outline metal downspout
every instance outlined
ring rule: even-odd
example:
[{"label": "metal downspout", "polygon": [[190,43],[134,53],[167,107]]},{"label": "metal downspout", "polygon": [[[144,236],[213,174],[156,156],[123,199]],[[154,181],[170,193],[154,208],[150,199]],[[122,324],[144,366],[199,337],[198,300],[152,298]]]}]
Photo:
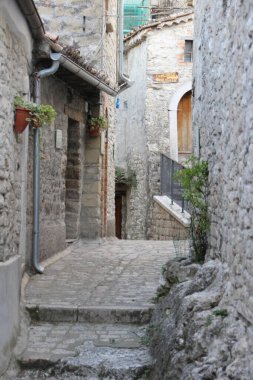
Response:
[{"label": "metal downspout", "polygon": [[[36,272],[42,274],[45,269],[40,265],[39,258],[39,253],[40,231],[39,225],[40,207],[40,145],[39,128],[34,128],[34,150],[33,173],[33,231],[32,254],[32,265]],[[58,70],[60,63],[60,58],[61,54],[57,53],[51,53],[50,57],[53,61],[51,67],[40,71],[35,73],[35,84],[34,88],[35,98],[35,103],[40,105],[40,81],[41,79],[54,74]]]},{"label": "metal downspout", "polygon": [[125,90],[133,85],[134,81],[129,80],[129,78],[124,75],[123,70],[123,66],[124,46],[124,37],[123,33],[124,23],[124,0],[119,0],[119,12],[118,31],[119,51],[119,68],[118,72],[119,78],[123,83],[120,87],[118,94]]}]

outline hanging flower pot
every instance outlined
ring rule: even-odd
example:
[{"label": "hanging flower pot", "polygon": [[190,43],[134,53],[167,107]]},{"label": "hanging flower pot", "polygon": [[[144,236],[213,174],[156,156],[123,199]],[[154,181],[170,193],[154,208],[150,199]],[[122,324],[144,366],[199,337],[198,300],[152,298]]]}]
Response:
[{"label": "hanging flower pot", "polygon": [[19,107],[21,106],[16,106],[15,115],[15,120],[14,129],[16,133],[22,133],[25,129],[29,123],[29,120],[26,120],[30,118],[30,110],[25,108]]},{"label": "hanging flower pot", "polygon": [[100,134],[100,128],[97,124],[97,126],[89,126],[88,131],[90,137],[98,137]]},{"label": "hanging flower pot", "polygon": [[15,109],[16,109],[14,130],[18,133],[22,133],[23,131],[30,122],[33,128],[37,128],[42,126],[45,124],[49,124],[56,118],[56,113],[52,106],[48,105],[41,104],[37,104],[25,101],[20,97],[16,96],[14,101]]},{"label": "hanging flower pot", "polygon": [[107,120],[103,117],[91,117],[88,121],[88,130],[89,136],[94,137],[96,137],[100,135],[100,130],[108,129],[106,128],[108,127]]}]

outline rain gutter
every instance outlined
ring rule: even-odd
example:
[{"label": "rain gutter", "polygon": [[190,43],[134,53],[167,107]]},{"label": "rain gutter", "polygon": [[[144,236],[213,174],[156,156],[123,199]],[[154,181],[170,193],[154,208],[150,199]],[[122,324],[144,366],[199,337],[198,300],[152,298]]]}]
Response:
[{"label": "rain gutter", "polygon": [[114,89],[108,85],[105,84],[95,76],[90,73],[83,68],[79,65],[74,62],[66,56],[62,54],[60,60],[61,65],[69,71],[84,80],[98,89],[108,94],[108,95],[115,96],[118,94],[118,91]]},{"label": "rain gutter", "polygon": [[17,2],[20,8],[28,23],[30,29],[35,39],[43,39],[45,34],[45,32],[43,24],[36,7],[33,1],[31,0],[17,0]]}]

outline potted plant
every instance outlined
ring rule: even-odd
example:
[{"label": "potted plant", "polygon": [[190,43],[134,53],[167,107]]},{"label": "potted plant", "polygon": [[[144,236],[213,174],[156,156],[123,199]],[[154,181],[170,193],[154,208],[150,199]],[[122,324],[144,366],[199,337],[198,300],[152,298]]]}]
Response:
[{"label": "potted plant", "polygon": [[100,135],[100,130],[104,130],[108,128],[108,126],[107,119],[101,116],[99,117],[93,117],[89,118],[88,123],[88,131],[90,136],[92,137],[96,137]]},{"label": "potted plant", "polygon": [[56,112],[52,106],[48,105],[41,104],[37,104],[25,101],[20,97],[16,95],[14,102],[16,112],[15,113],[15,123],[14,128],[16,133],[22,133],[28,124],[31,123],[34,128],[42,126],[45,124],[50,124],[54,120],[56,116]]}]

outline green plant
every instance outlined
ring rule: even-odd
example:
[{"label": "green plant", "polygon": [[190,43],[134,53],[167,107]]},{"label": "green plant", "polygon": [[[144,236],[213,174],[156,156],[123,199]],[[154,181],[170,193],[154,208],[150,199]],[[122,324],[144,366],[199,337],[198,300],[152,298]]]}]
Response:
[{"label": "green plant", "polygon": [[211,325],[212,324],[213,316],[212,315],[208,315],[206,319],[205,327],[206,326],[207,327]]},{"label": "green plant", "polygon": [[42,126],[45,124],[51,124],[57,115],[56,112],[52,106],[43,104],[37,104],[33,103],[23,100],[20,96],[16,96],[14,100],[14,103],[15,107],[21,107],[29,110],[30,112],[30,116],[31,117],[27,118],[27,121],[32,123],[35,127]]},{"label": "green plant", "polygon": [[160,285],[156,292],[156,294],[153,298],[153,302],[156,303],[162,298],[166,296],[169,292],[171,288],[171,285],[167,283],[166,284]]},{"label": "green plant", "polygon": [[217,317],[221,317],[223,319],[227,317],[228,316],[228,312],[227,309],[217,309],[212,312],[212,314],[209,314],[206,319],[206,324],[205,322],[206,327],[207,327],[211,325],[213,320],[214,320],[214,316]]},{"label": "green plant", "polygon": [[98,117],[90,117],[88,121],[89,128],[92,129],[96,127],[99,127],[101,129],[107,129],[108,127],[108,123],[107,119],[102,116]]},{"label": "green plant", "polygon": [[146,330],[145,334],[141,339],[141,343],[146,346],[149,347],[153,338],[155,333],[158,332],[159,328],[160,325],[157,323],[149,324]]},{"label": "green plant", "polygon": [[184,197],[189,203],[191,215],[191,222],[190,229],[194,253],[196,261],[203,262],[204,260],[207,248],[207,234],[209,227],[208,209],[207,200],[209,190],[208,189],[208,163],[205,161],[199,161],[196,157],[192,157],[184,164],[188,165],[185,168],[177,172],[176,177],[183,189],[183,193]]},{"label": "green plant", "polygon": [[125,170],[121,168],[117,167],[116,166],[115,173],[115,182],[119,184],[123,184],[127,186],[128,187],[136,187],[137,185],[136,173],[133,170],[129,169]]},{"label": "green plant", "polygon": [[228,316],[228,312],[227,309],[218,309],[214,311],[213,310],[213,315],[215,316],[219,316],[223,319]]}]

